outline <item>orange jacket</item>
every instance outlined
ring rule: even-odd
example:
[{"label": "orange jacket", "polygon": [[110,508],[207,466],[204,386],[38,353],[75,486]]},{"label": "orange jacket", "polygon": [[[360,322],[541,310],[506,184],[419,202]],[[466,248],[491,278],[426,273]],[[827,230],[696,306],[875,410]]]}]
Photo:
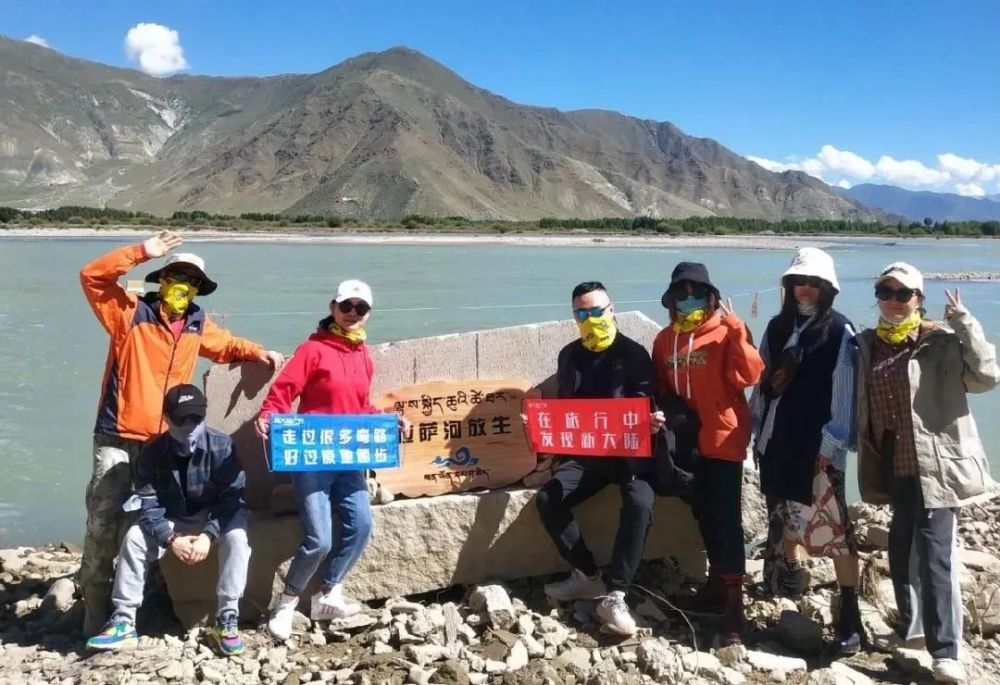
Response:
[{"label": "orange jacket", "polygon": [[764,364],[744,323],[734,315],[723,317],[717,312],[692,332],[677,334],[670,325],[658,334],[653,345],[652,358],[661,392],[672,390],[687,402],[698,415],[702,425],[699,435],[699,451],[704,457],[737,462],[744,460],[751,435],[751,416],[744,390],[758,382],[764,368]]},{"label": "orange jacket", "polygon": [[141,244],[117,249],[85,266],[80,274],[83,291],[99,322],[111,337],[94,433],[115,435],[134,440],[145,440],[164,432],[163,402],[166,391],[174,385],[191,382],[198,356],[206,357],[217,363],[261,359],[261,345],[234,336],[213,324],[198,306],[190,305],[180,337],[177,341],[161,315],[158,293],[151,293],[140,298],[126,292],[117,281],[133,267],[148,260]]}]

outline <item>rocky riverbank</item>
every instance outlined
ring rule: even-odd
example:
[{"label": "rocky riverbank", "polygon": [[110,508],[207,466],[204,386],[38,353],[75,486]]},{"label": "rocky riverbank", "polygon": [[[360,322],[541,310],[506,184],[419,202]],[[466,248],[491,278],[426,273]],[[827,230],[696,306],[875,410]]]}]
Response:
[{"label": "rocky riverbank", "polygon": [[962,281],[1000,281],[1000,270],[989,270],[985,271],[938,272],[929,272],[924,274],[925,280]]},{"label": "rocky riverbank", "polygon": [[[140,613],[141,645],[131,652],[88,655],[81,650],[82,607],[71,578],[79,562],[79,548],[63,545],[0,551],[0,684],[73,683],[302,683],[496,685],[634,685],[665,682],[714,683],[722,685],[781,682],[815,685],[858,685],[871,682],[930,682],[927,653],[902,650],[893,655],[871,652],[833,663],[823,656],[824,640],[831,632],[837,594],[832,563],[825,559],[809,561],[809,590],[802,600],[755,598],[749,602],[746,647],[711,649],[719,618],[681,615],[652,595],[669,598],[692,590],[670,561],[646,563],[641,567],[632,603],[645,631],[638,638],[626,639],[600,633],[591,601],[556,607],[546,604],[539,580],[470,588],[456,587],[427,596],[393,599],[369,606],[366,613],[341,622],[318,624],[299,614],[293,638],[283,645],[274,644],[259,627],[245,625],[246,655],[224,659],[210,648],[205,630],[182,631],[161,588],[157,588]],[[966,601],[966,665],[973,683],[1000,683],[1000,560],[990,552],[1000,549],[1000,500],[965,510],[961,520],[964,597]],[[886,556],[888,511],[866,507],[854,507],[864,551],[863,615],[870,637],[886,633],[894,610]],[[747,584],[761,580],[761,561],[750,561]]]}]

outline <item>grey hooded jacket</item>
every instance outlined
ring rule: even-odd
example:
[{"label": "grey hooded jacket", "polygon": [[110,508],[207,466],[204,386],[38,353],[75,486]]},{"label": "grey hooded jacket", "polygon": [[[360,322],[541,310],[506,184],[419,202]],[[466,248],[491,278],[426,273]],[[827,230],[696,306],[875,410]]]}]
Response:
[{"label": "grey hooded jacket", "polygon": [[[924,503],[927,508],[953,508],[980,501],[989,497],[995,485],[990,476],[988,461],[968,404],[967,393],[985,393],[1000,384],[1000,375],[995,346],[987,340],[980,322],[962,307],[946,323],[925,325],[908,365],[915,444]],[[874,504],[890,503],[888,485],[882,459],[877,448],[878,440],[871,435],[868,412],[868,381],[875,331],[869,328],[858,335],[857,432],[859,486],[862,500]]]}]

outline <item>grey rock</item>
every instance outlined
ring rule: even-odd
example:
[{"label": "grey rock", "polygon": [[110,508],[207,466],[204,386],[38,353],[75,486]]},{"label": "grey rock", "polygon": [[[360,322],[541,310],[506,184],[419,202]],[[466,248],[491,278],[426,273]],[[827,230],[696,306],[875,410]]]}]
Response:
[{"label": "grey rock", "polygon": [[529,661],[529,654],[526,645],[519,639],[511,648],[506,660],[506,666],[509,671],[517,671],[527,666]]},{"label": "grey rock", "polygon": [[742,645],[732,645],[715,650],[714,654],[722,665],[732,668],[745,661],[747,653],[746,647]]},{"label": "grey rock", "polygon": [[377,617],[367,613],[359,613],[349,617],[338,619],[334,619],[329,622],[329,631],[356,631],[376,624],[378,620]]},{"label": "grey rock", "polygon": [[657,622],[663,622],[668,620],[667,616],[655,602],[647,598],[635,607],[636,613]]},{"label": "grey rock", "polygon": [[407,645],[404,650],[407,657],[421,666],[437,661],[446,659],[451,656],[451,652],[446,647],[435,645]]},{"label": "grey rock", "polygon": [[413,685],[428,685],[435,671],[431,670],[426,670],[418,666],[414,666],[409,669],[407,682]]},{"label": "grey rock", "polygon": [[75,583],[69,578],[59,578],[51,585],[46,593],[42,603],[42,608],[46,610],[54,610],[61,613],[68,611],[73,605],[75,601]]},{"label": "grey rock", "polygon": [[806,685],[872,685],[872,679],[866,675],[844,664],[837,662],[833,662],[829,668],[819,669],[811,672],[806,682]]},{"label": "grey rock", "polygon": [[812,656],[818,655],[823,651],[825,644],[822,628],[817,623],[797,612],[789,611],[783,611],[780,616],[777,631],[777,637],[782,644],[797,653]]},{"label": "grey rock", "polygon": [[171,661],[157,671],[157,675],[167,680],[173,680],[181,678],[183,672],[182,669],[181,663],[177,661]]},{"label": "grey rock", "polygon": [[469,598],[469,605],[472,610],[486,614],[489,618],[491,625],[496,628],[506,629],[511,627],[515,622],[516,618],[509,595],[503,586],[495,584],[479,586],[475,588]]},{"label": "grey rock", "polygon": [[581,647],[574,647],[565,651],[556,658],[553,662],[554,667],[561,667],[574,676],[579,680],[585,680],[589,675],[591,668],[591,654],[589,650]]},{"label": "grey rock", "polygon": [[756,650],[747,650],[747,660],[755,670],[769,672],[780,671],[785,672],[803,670],[807,670],[807,662],[803,659],[783,656],[767,652]]},{"label": "grey rock", "polygon": [[642,641],[636,651],[637,662],[642,671],[657,681],[660,682],[678,677],[682,668],[677,655],[662,638],[651,638]]},{"label": "grey rock", "polygon": [[710,653],[698,651],[685,654],[681,657],[681,663],[685,671],[695,674],[706,674],[710,672],[718,670],[723,666],[717,657]]}]

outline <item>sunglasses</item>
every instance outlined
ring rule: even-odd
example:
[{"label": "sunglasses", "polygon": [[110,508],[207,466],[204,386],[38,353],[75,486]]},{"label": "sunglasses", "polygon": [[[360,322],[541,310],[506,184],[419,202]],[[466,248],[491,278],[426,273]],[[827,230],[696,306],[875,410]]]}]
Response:
[{"label": "sunglasses", "polygon": [[902,288],[897,290],[885,285],[880,285],[875,288],[875,295],[878,300],[885,301],[894,300],[899,303],[906,303],[910,301],[918,291],[907,288]]},{"label": "sunglasses", "polygon": [[822,287],[824,280],[816,276],[796,275],[791,275],[786,278],[786,282],[789,287],[796,287],[807,286],[811,288],[818,289]]},{"label": "sunglasses", "polygon": [[574,309],[573,312],[575,319],[581,323],[585,321],[589,318],[600,318],[606,310],[611,306],[609,302],[609,305],[598,307]]},{"label": "sunglasses", "polygon": [[164,274],[163,278],[166,280],[171,282],[191,285],[198,288],[202,282],[201,278],[188,273],[175,271]]},{"label": "sunglasses", "polygon": [[690,296],[697,299],[703,299],[709,296],[711,289],[706,286],[699,284],[693,284],[690,295],[689,296],[686,287],[682,285],[672,288],[668,290],[668,297],[672,298],[676,301],[685,299]]},{"label": "sunglasses", "polygon": [[337,307],[342,313],[347,314],[353,311],[357,313],[360,316],[366,316],[371,310],[371,306],[363,301],[357,300],[345,300],[337,303]]}]

